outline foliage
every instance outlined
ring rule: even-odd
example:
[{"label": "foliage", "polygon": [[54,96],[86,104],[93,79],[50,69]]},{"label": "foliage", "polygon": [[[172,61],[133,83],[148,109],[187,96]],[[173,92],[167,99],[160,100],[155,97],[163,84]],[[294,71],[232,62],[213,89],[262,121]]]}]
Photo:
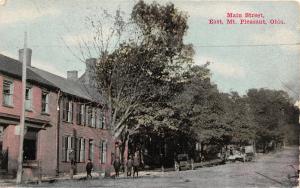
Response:
[{"label": "foliage", "polygon": [[291,100],[286,92],[266,89],[250,89],[247,94],[249,104],[251,109],[254,116],[254,120],[257,124],[256,132],[257,142],[264,147],[269,143],[273,141],[278,144],[282,144],[285,136],[289,135],[284,135],[285,131],[283,130],[288,128],[292,124],[297,124],[297,112],[291,102]]},{"label": "foliage", "polygon": [[[96,81],[99,90],[104,98],[105,105],[108,113],[110,126],[115,137],[118,137],[127,126],[128,130],[137,130],[140,125],[148,126],[151,119],[151,126],[158,126],[165,125],[170,127],[170,123],[165,119],[160,118],[165,114],[170,113],[166,104],[167,100],[172,94],[171,92],[173,83],[172,81],[178,77],[178,73],[182,71],[183,66],[178,66],[178,64],[191,64],[193,52],[191,45],[183,45],[183,37],[187,27],[186,21],[187,17],[181,12],[176,9],[173,4],[163,6],[153,3],[149,5],[140,0],[133,9],[132,14],[132,23],[141,31],[141,35],[137,36],[138,40],[128,39],[128,41],[123,42],[114,50],[110,53],[102,50],[95,67]],[[123,25],[115,28],[123,28],[124,23],[120,22]],[[120,19],[118,18],[115,25],[118,25]]]}]

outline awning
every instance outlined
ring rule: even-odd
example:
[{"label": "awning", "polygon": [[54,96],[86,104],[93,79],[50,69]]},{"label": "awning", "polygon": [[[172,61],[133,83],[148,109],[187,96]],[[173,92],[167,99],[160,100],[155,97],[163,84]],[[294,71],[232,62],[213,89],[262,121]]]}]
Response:
[{"label": "awning", "polygon": [[[50,123],[50,121],[33,118],[26,117],[25,120],[25,124],[27,127],[31,127],[41,129],[45,129],[46,127],[53,126]],[[19,116],[0,112],[0,124],[12,125],[16,125],[20,124],[20,118]]]}]

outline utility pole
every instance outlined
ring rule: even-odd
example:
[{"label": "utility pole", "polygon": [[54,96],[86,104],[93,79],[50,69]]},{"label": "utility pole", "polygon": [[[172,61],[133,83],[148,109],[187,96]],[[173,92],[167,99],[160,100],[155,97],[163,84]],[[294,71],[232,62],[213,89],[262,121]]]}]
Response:
[{"label": "utility pole", "polygon": [[23,164],[23,146],[24,138],[25,120],[25,108],[26,82],[26,75],[27,57],[27,34],[25,31],[24,38],[24,47],[22,67],[22,95],[21,100],[22,104],[20,120],[20,133],[19,131],[20,136],[19,147],[18,166],[17,176],[16,183],[19,184],[22,182]]}]

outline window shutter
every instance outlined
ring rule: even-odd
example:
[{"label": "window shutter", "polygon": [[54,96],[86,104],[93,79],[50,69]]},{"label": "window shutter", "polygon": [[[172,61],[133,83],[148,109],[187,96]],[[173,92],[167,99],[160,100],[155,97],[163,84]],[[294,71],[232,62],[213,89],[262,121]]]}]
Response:
[{"label": "window shutter", "polygon": [[49,108],[48,110],[49,106],[49,95],[51,94],[47,93],[46,96],[46,106],[45,104],[46,113],[49,113]]},{"label": "window shutter", "polygon": [[73,111],[74,107],[74,103],[72,101],[71,104],[71,109],[70,110],[71,118],[70,122],[74,123],[73,122],[74,118],[73,119],[74,113],[74,109]]},{"label": "window shutter", "polygon": [[71,137],[71,149],[74,150],[75,148],[75,137]]},{"label": "window shutter", "polygon": [[88,126],[88,119],[89,117],[88,116],[89,106],[86,106],[85,117],[85,125]]},{"label": "window shutter", "polygon": [[85,123],[85,105],[81,105],[81,125],[84,125]]},{"label": "window shutter", "polygon": [[75,141],[76,145],[75,146],[76,149],[75,150],[76,158],[75,156],[75,161],[80,162],[80,138],[76,138]]},{"label": "window shutter", "polygon": [[79,125],[81,124],[81,104],[77,103],[76,107],[75,111],[76,109],[76,124]]},{"label": "window shutter", "polygon": [[65,149],[66,151],[65,144],[65,138],[63,135],[62,140],[62,145],[61,158],[62,161],[65,161]]},{"label": "window shutter", "polygon": [[104,147],[103,151],[104,155],[103,153],[104,157],[103,155],[104,160],[103,158],[104,163],[108,162],[107,161],[107,141],[104,141],[103,147]]},{"label": "window shutter", "polygon": [[67,119],[67,114],[68,116],[67,111],[67,99],[65,98],[63,98],[63,120],[66,121]]},{"label": "window shutter", "polygon": [[86,139],[82,139],[83,143],[83,147],[82,151],[83,149],[83,155],[82,153],[83,157],[83,163],[85,161],[86,151]]},{"label": "window shutter", "polygon": [[100,141],[99,144],[99,162],[102,163],[102,141]]}]

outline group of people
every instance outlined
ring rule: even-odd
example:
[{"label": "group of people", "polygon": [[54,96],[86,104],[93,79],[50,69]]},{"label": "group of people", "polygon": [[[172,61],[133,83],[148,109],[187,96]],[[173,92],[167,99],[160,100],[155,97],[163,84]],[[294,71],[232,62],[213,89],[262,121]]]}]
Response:
[{"label": "group of people", "polygon": [[[138,173],[140,165],[140,159],[137,152],[136,152],[133,157],[130,155],[127,162],[126,166],[127,170],[127,176],[129,176],[133,175],[133,177],[138,177]],[[119,177],[119,173],[121,168],[121,163],[119,158],[116,158],[114,161],[113,165],[115,170],[116,175],[114,176]]]},{"label": "group of people", "polygon": [[[126,166],[127,170],[127,176],[131,176],[136,177],[134,176],[138,177],[138,173],[140,165],[140,159],[138,153],[136,152],[133,157],[130,155],[127,162]],[[119,173],[121,169],[121,162],[119,158],[116,158],[113,163],[113,166],[115,170],[115,177],[119,177]],[[89,158],[88,161],[86,165],[87,179],[92,177],[91,173],[93,168],[93,164],[91,160]],[[72,168],[71,171],[73,171],[73,167],[70,168]],[[71,173],[72,175],[73,177],[73,173]],[[72,162],[71,165],[73,166]]]}]

